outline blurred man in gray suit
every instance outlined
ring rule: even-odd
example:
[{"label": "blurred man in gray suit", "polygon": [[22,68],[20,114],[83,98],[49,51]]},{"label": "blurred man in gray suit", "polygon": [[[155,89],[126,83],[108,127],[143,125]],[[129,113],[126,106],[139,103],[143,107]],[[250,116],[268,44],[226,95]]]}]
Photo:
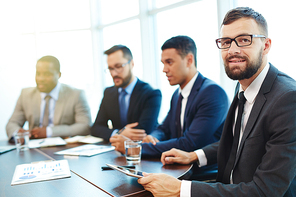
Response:
[{"label": "blurred man in gray suit", "polygon": [[17,103],[14,111],[6,127],[7,136],[9,140],[13,140],[13,135],[18,132],[24,132],[23,125],[27,120],[29,123],[29,130],[32,138],[42,138],[60,136],[62,137],[78,135],[88,135],[91,122],[90,111],[83,91],[76,89],[64,84],[59,83],[58,81],[61,76],[59,60],[52,56],[44,56],[37,61],[36,70],[36,82],[37,86],[23,89]]}]

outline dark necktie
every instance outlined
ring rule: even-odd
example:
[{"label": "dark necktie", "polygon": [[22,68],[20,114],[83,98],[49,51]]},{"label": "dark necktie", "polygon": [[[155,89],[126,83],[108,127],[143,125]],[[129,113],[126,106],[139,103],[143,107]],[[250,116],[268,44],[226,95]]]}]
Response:
[{"label": "dark necktie", "polygon": [[49,101],[51,97],[50,95],[47,95],[44,99],[46,103],[45,105],[43,118],[42,127],[47,127],[49,123]]},{"label": "dark necktie", "polygon": [[125,100],[125,96],[127,95],[127,91],[126,93],[125,89],[122,89],[121,93],[120,94],[120,113],[121,123],[122,127],[126,126],[127,122],[127,108]]},{"label": "dark necktie", "polygon": [[231,150],[229,158],[225,168],[223,179],[223,183],[230,183],[230,176],[231,172],[233,169],[237,152],[239,141],[240,132],[241,128],[242,115],[244,110],[244,106],[246,99],[244,96],[244,92],[240,92],[239,96],[239,100],[238,113],[235,125],[233,141]]},{"label": "dark necktie", "polygon": [[180,114],[181,116],[182,101],[183,97],[181,93],[180,92],[177,104],[176,113],[176,120],[175,118],[176,122],[175,123],[177,130],[178,137],[181,137],[182,135],[181,123]]}]

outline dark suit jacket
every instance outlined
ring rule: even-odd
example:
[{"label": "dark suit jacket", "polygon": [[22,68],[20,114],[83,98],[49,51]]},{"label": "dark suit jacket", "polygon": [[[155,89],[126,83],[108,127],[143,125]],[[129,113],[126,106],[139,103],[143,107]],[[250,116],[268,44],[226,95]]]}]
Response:
[{"label": "dark suit jacket", "polygon": [[222,132],[224,121],[225,120],[229,105],[228,97],[223,89],[211,80],[207,79],[199,73],[196,79],[189,95],[185,110],[184,118],[183,131],[184,135],[179,138],[177,132],[175,124],[175,118],[178,96],[178,90],[176,90],[172,97],[170,109],[164,121],[151,135],[152,135],[160,140],[156,145],[149,143],[142,143],[142,156],[148,156],[159,157],[163,152],[171,149],[172,148],[176,148],[187,151],[192,151],[218,141]]},{"label": "dark suit jacket", "polygon": [[[143,129],[149,134],[152,130],[156,128],[157,124],[157,120],[161,104],[161,93],[158,89],[154,90],[150,85],[140,80],[138,80],[134,88],[130,98],[127,121],[130,123],[138,122],[140,124],[135,128]],[[118,88],[114,86],[105,89],[103,98],[95,121],[91,129],[91,134],[94,136],[100,137],[108,141],[114,129],[122,129],[120,118],[119,106],[118,97]],[[108,120],[112,120],[113,129],[109,129],[107,125]]]},{"label": "dark suit jacket", "polygon": [[[237,155],[233,172],[233,184],[216,183],[209,185],[199,182],[192,182],[192,196],[223,196],[266,196],[270,197],[289,196],[296,196],[296,181],[295,177],[296,173],[296,82],[291,78],[278,71],[272,64],[257,96],[248,120]],[[208,165],[218,161],[218,174],[217,181],[221,181],[223,177],[224,169],[228,160],[232,142],[232,138],[233,116],[236,106],[232,104],[229,111],[221,138],[220,142],[208,146],[203,149],[207,157]],[[235,96],[234,104],[237,98]]]}]

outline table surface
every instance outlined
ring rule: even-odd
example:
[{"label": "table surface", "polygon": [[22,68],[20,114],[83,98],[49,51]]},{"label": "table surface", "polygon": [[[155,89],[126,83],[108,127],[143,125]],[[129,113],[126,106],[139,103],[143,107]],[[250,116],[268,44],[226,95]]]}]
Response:
[{"label": "table surface", "polygon": [[59,179],[54,180],[31,183],[12,186],[11,185],[12,178],[15,170],[16,165],[38,161],[48,160],[48,158],[34,149],[19,153],[15,150],[5,153],[0,155],[0,161],[1,165],[0,170],[0,196],[6,197],[21,196],[25,197],[38,196],[84,196],[82,195],[91,196],[110,196],[103,191],[92,185],[72,172],[71,173],[71,178]]},{"label": "table surface", "polygon": [[[56,196],[144,196],[153,196],[150,192],[144,190],[144,188],[137,182],[137,178],[131,177],[114,170],[103,170],[100,168],[108,163],[118,165],[127,165],[126,162],[125,157],[116,151],[112,151],[89,157],[85,157],[56,155],[54,153],[58,151],[78,146],[84,144],[66,144],[68,145],[35,149],[31,149],[28,151],[19,153],[15,150],[5,153],[0,155],[0,161],[1,165],[0,172],[0,196]],[[37,161],[50,160],[48,159],[59,160],[67,158],[71,172],[71,178],[59,179],[47,181],[11,186],[11,181],[16,165]],[[180,165],[176,164],[163,166],[159,159],[146,158],[148,159],[142,159],[140,164],[136,165],[136,169],[142,171],[150,173],[165,173],[175,177],[179,177],[187,173],[190,169],[192,165]],[[8,145],[8,142],[0,141],[0,145]]]}]

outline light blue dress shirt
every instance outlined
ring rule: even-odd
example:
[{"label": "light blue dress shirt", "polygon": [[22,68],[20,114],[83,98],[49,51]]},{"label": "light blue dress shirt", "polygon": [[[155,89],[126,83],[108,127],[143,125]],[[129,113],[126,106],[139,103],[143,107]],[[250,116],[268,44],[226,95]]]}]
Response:
[{"label": "light blue dress shirt", "polygon": [[[125,90],[127,93],[126,97],[125,95],[125,100],[127,108],[127,110],[129,109],[130,99],[131,95],[136,84],[138,80],[138,79],[136,76],[135,78],[125,89]],[[116,129],[112,132],[111,136],[115,135],[118,131],[118,129]],[[118,87],[118,90],[119,96],[122,90],[121,86],[119,89]],[[120,101],[121,97],[120,99],[120,96],[118,100]]]}]

